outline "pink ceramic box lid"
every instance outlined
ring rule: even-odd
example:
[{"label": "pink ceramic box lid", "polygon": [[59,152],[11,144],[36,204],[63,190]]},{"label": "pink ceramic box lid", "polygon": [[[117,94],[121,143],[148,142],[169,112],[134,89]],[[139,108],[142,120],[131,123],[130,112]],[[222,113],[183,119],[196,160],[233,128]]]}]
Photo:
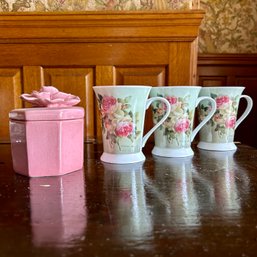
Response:
[{"label": "pink ceramic box lid", "polygon": [[44,108],[28,108],[16,109],[12,110],[9,114],[9,118],[14,120],[39,121],[63,120],[78,119],[85,117],[84,116],[84,108],[80,107],[68,107],[46,108],[42,107]]}]

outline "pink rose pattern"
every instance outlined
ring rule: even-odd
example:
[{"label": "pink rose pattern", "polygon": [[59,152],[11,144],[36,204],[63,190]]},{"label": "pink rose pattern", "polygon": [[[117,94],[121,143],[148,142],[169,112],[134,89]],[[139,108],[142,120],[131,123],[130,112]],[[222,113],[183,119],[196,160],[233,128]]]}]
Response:
[{"label": "pink rose pattern", "polygon": [[173,105],[176,104],[178,100],[177,97],[171,96],[172,97],[168,96],[166,98],[169,102],[172,106]]},{"label": "pink rose pattern", "polygon": [[218,108],[222,108],[230,103],[230,98],[227,96],[220,96],[215,99],[217,107]]},{"label": "pink rose pattern", "polygon": [[[159,130],[163,130],[164,135],[170,143],[175,142],[180,146],[179,138],[182,134],[187,137],[190,141],[191,127],[193,116],[193,112],[189,109],[188,100],[187,100],[189,96],[182,97],[170,96],[164,96],[158,93],[158,96],[166,98],[169,102],[171,107],[171,111],[169,117],[165,121],[159,128]],[[162,102],[158,102],[154,105],[152,105],[153,114],[153,118],[155,125],[162,118],[165,113],[166,106]]]},{"label": "pink rose pattern", "polygon": [[107,96],[102,99],[102,104],[101,109],[103,113],[104,113],[108,112],[111,107],[115,105],[116,105],[117,101],[116,98],[115,98],[111,96]]},{"label": "pink rose pattern", "polygon": [[188,119],[184,118],[180,119],[176,122],[176,123],[174,127],[176,132],[179,133],[183,133],[187,131],[190,127],[190,121]]},{"label": "pink rose pattern", "polygon": [[232,116],[228,118],[225,122],[226,129],[227,128],[232,128],[232,130],[235,126],[236,122],[236,117],[234,116]]},{"label": "pink rose pattern", "polygon": [[131,110],[131,106],[130,102],[131,96],[129,96],[123,99],[121,98],[116,98],[112,96],[105,96],[98,94],[97,97],[98,102],[102,119],[102,128],[104,133],[112,148],[117,144],[120,149],[120,140],[123,138],[129,138],[132,142],[136,140],[141,132],[138,130],[136,125],[138,121],[137,118],[139,113],[133,113]]},{"label": "pink rose pattern", "polygon": [[116,127],[115,132],[116,135],[120,137],[127,137],[133,133],[133,123],[131,122],[119,122]]},{"label": "pink rose pattern", "polygon": [[[238,106],[238,102],[239,96],[234,97],[230,97],[226,95],[221,95],[211,94],[211,98],[215,99],[217,105],[217,109],[211,120],[206,123],[211,125],[217,133],[221,136],[225,134],[228,129],[232,129],[234,130],[236,122],[236,118]],[[199,119],[200,121],[204,119],[207,115],[209,112],[211,107],[203,104],[201,104],[198,109],[199,111]]]}]

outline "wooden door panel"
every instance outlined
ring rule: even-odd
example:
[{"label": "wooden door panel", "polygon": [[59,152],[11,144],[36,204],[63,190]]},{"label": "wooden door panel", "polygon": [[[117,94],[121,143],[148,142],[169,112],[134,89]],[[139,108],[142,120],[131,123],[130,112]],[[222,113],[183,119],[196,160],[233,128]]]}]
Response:
[{"label": "wooden door panel", "polygon": [[9,135],[9,112],[13,109],[20,108],[22,107],[22,103],[20,99],[22,85],[21,82],[21,70],[19,69],[0,69],[0,101],[1,105],[0,112],[0,141],[2,142],[6,142],[10,140]]},{"label": "wooden door panel", "polygon": [[152,66],[154,67],[115,67],[114,76],[114,83],[117,85],[139,85],[158,86],[164,86],[166,83],[166,66],[156,66],[158,67]]},{"label": "wooden door panel", "polygon": [[202,86],[210,87],[213,86],[213,87],[216,86],[225,86],[227,81],[227,77],[223,76],[201,76],[200,75],[198,84]]},{"label": "wooden door panel", "polygon": [[34,44],[5,44],[1,45],[1,49],[2,53],[6,53],[4,56],[4,62],[0,62],[0,67],[5,65],[26,66],[52,66],[59,67],[60,65],[65,66],[74,66],[79,65],[83,66],[108,65],[123,65],[132,64],[147,65],[153,63],[157,65],[168,63],[168,42],[143,42],[133,43],[135,42],[127,43],[128,42],[120,43],[108,43],[104,42],[100,43],[77,43],[71,42],[67,43],[65,42],[60,44],[56,43],[46,44],[48,43]]},{"label": "wooden door panel", "polygon": [[42,85],[49,86],[53,86],[64,92],[69,93],[76,95],[80,97],[81,101],[79,105],[85,108],[85,140],[88,141],[94,140],[95,136],[95,132],[94,123],[95,125],[94,117],[95,117],[93,89],[93,80],[94,68],[71,68],[61,67],[55,68],[35,66],[26,66],[24,70],[24,78],[26,78],[24,81],[24,92],[31,92],[34,90],[38,90]]}]

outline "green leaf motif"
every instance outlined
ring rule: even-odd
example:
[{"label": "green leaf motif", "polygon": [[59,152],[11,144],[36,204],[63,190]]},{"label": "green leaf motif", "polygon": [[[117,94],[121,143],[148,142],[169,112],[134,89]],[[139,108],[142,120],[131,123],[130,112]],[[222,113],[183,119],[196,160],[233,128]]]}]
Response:
[{"label": "green leaf motif", "polygon": [[98,98],[100,102],[102,102],[103,96],[100,94],[98,94]]},{"label": "green leaf motif", "polygon": [[215,99],[219,96],[217,94],[211,93],[211,97],[214,99]]},{"label": "green leaf motif", "polygon": [[[131,96],[129,96],[125,98],[124,101],[125,103],[129,103],[131,100]],[[129,106],[130,106],[130,105],[129,104]]]}]

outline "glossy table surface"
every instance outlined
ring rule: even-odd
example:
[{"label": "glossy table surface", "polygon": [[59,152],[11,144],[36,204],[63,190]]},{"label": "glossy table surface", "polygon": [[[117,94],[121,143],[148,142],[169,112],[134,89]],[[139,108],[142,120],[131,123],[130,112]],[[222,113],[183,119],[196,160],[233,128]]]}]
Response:
[{"label": "glossy table surface", "polygon": [[180,158],[176,159],[151,156],[151,145],[146,146],[144,152],[147,157],[145,163],[134,165],[112,165],[102,163],[99,159],[102,151],[100,145],[85,144],[85,162],[84,169],[60,177],[28,178],[14,173],[12,168],[10,144],[0,144],[0,257],[31,256],[103,256],[118,257],[151,256],[157,257],[168,256],[239,256],[244,257],[257,255],[257,150],[248,146],[240,145],[235,153],[218,153],[200,150],[194,147],[195,155],[191,158]]}]

